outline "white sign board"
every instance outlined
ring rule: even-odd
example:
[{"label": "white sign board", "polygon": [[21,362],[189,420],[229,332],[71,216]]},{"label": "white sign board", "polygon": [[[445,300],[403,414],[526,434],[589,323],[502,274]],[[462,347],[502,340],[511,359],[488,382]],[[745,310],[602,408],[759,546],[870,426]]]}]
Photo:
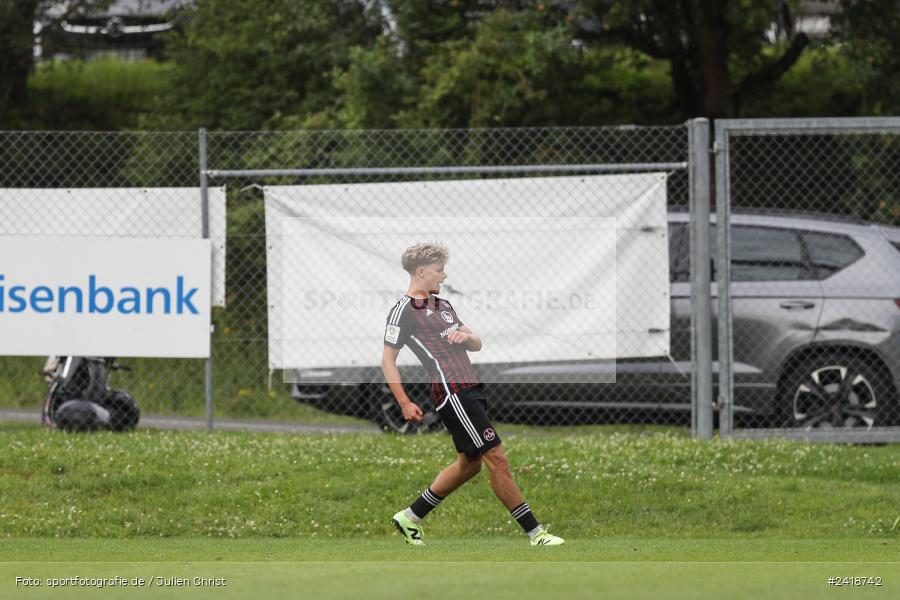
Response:
[{"label": "white sign board", "polygon": [[[460,217],[440,227],[441,238],[451,249],[447,286],[438,296],[449,300],[462,320],[489,341],[479,353],[470,355],[474,363],[506,363],[545,360],[553,361],[616,357],[617,339],[616,306],[616,262],[617,230],[614,219],[592,218],[482,218]],[[434,229],[423,230],[417,218],[364,218],[326,219],[299,218],[285,220],[282,225],[283,257],[281,300],[272,304],[284,306],[280,332],[281,353],[287,364],[319,366],[369,366],[380,347],[377,342],[385,330],[385,318],[406,289],[390,290],[390,284],[404,285],[406,277],[396,257],[393,265],[383,263],[372,247],[399,253],[405,248],[439,233]],[[417,364],[417,359],[408,351],[398,356],[398,364]]]},{"label": "white sign board", "polygon": [[[485,340],[482,352],[468,354],[473,363],[515,363],[665,356],[669,353],[669,292],[665,173],[622,175],[307,186],[270,186],[265,189],[266,205],[269,318],[269,360],[271,368],[306,369],[378,365],[387,314],[407,288],[408,276],[400,267],[400,254],[409,244],[437,240],[450,247],[447,285],[440,295],[451,302],[462,320]],[[416,358],[406,350],[398,357],[399,364],[416,364]]]},{"label": "white sign board", "polygon": [[[202,238],[202,209],[200,188],[194,187],[160,188],[6,188],[0,189],[0,236],[142,237],[147,238]],[[209,213],[209,237],[212,241],[213,257],[213,306],[225,306],[226,212],[226,191],[224,187],[208,189]]]},{"label": "white sign board", "polygon": [[210,308],[211,242],[203,239],[24,237],[0,237],[0,355],[64,355],[205,358],[210,356]]}]

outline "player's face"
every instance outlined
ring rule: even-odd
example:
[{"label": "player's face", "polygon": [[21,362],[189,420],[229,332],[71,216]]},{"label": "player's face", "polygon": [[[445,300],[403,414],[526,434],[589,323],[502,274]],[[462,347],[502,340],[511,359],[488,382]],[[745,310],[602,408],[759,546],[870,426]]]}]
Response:
[{"label": "player's face", "polygon": [[434,263],[423,267],[423,279],[424,286],[430,293],[437,294],[440,290],[440,286],[446,278],[445,265],[442,263]]}]

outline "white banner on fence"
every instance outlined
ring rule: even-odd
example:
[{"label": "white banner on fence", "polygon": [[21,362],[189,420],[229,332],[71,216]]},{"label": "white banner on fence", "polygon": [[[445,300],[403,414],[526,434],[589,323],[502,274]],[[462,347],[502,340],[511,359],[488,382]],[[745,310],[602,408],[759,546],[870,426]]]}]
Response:
[{"label": "white banner on fence", "polygon": [[38,237],[11,236],[0,238],[0,355],[66,355],[205,358],[210,354],[210,302],[211,242],[204,239]]},{"label": "white banner on fence", "polygon": [[[269,187],[265,188],[269,314],[269,363],[271,368],[328,368],[378,365],[386,315],[405,290],[409,278],[399,265],[401,251],[415,242],[438,240],[450,247],[449,278],[441,296],[450,300],[464,323],[471,325],[486,341],[482,352],[469,354],[474,364],[661,356],[669,355],[669,295],[665,173],[628,175]],[[415,357],[405,349],[397,362],[415,365]]]},{"label": "white banner on fence", "polygon": [[[160,188],[0,188],[0,236],[47,236],[177,238],[202,238],[202,207],[199,187]],[[209,234],[213,250],[213,306],[225,306],[226,216],[226,187],[208,189],[209,207]]]}]

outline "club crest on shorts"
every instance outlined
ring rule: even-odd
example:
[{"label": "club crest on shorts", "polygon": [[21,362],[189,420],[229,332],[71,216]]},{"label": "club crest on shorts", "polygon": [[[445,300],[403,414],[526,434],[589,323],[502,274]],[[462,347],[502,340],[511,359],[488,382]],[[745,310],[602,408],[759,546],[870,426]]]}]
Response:
[{"label": "club crest on shorts", "polygon": [[492,428],[488,428],[484,430],[483,435],[484,439],[489,442],[495,439],[496,435],[494,430]]},{"label": "club crest on shorts", "polygon": [[452,315],[447,311],[441,311],[441,317],[448,323],[452,323],[454,320]]}]

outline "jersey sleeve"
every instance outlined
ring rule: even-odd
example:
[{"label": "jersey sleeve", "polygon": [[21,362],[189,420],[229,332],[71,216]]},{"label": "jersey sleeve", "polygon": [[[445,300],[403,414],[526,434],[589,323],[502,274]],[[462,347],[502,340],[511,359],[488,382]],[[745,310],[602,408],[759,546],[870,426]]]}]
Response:
[{"label": "jersey sleeve", "polygon": [[408,306],[404,304],[391,310],[388,315],[386,321],[384,335],[384,344],[399,349],[403,347],[408,342],[412,327]]}]

